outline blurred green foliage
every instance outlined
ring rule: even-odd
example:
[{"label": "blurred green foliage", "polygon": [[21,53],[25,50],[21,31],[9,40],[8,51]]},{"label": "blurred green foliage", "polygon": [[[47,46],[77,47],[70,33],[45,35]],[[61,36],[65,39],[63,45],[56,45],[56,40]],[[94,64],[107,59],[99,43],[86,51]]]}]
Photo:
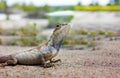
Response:
[{"label": "blurred green foliage", "polygon": [[85,29],[81,29],[77,30],[71,30],[70,33],[74,35],[75,34],[84,35],[88,35],[89,33],[89,31]]},{"label": "blurred green foliage", "polygon": [[116,5],[104,6],[98,6],[100,5],[92,6],[81,6],[77,5],[79,6],[75,6],[75,10],[79,10],[92,11],[120,11],[120,5]]},{"label": "blurred green foliage", "polygon": [[107,31],[103,30],[99,30],[98,33],[100,35],[106,35]]},{"label": "blurred green foliage", "polygon": [[49,16],[47,15],[48,20],[53,23],[55,23],[59,21],[60,22],[69,22],[73,19],[73,15],[69,16]]},{"label": "blurred green foliage", "polygon": [[[38,36],[41,31],[42,30],[38,29],[36,23],[35,23],[32,25],[24,26],[17,29],[13,29],[5,32],[6,33],[2,33],[2,35],[6,35],[4,34],[9,35],[21,37],[17,39],[13,39],[12,41],[8,42],[8,45],[12,45],[25,46],[33,46],[38,45],[43,42],[47,40],[47,37],[45,36],[39,36],[41,37]],[[1,27],[1,29],[0,32],[2,29]]]},{"label": "blurred green foliage", "polygon": [[98,34],[99,33],[95,31],[91,31],[90,34],[90,35],[94,36]]},{"label": "blurred green foliage", "polygon": [[8,32],[9,34],[13,36],[17,35],[17,30],[15,29],[11,30],[13,31]]},{"label": "blurred green foliage", "polygon": [[80,29],[78,30],[72,30],[71,29],[70,34],[75,35],[75,34],[80,35],[88,35],[92,36],[103,35],[109,35],[110,36],[116,34],[112,31],[101,30],[97,30],[93,31],[94,30],[90,31],[86,29]]},{"label": "blurred green foliage", "polygon": [[23,36],[36,36],[40,31],[37,27],[35,23],[33,25],[29,26],[20,27],[18,30],[19,34]]},{"label": "blurred green foliage", "polygon": [[112,31],[108,31],[107,35],[108,34],[110,36],[114,35],[114,32]]},{"label": "blurred green foliage", "polygon": [[[95,31],[91,30],[91,32],[89,29],[89,31],[86,29],[80,29],[78,30],[71,30],[70,32],[70,36],[65,39],[64,44],[71,44],[71,45],[75,44],[84,45],[93,46],[97,45],[97,41],[99,41],[101,37],[102,35],[104,39],[105,36],[112,36],[116,34],[112,31],[98,30],[93,30]],[[76,36],[75,38],[73,37],[75,34]],[[77,37],[78,36],[80,35],[80,37]]]},{"label": "blurred green foliage", "polygon": [[36,11],[43,11],[47,12],[51,11],[51,10],[50,6],[46,5],[39,7],[40,6],[35,6],[35,5],[31,3],[32,4],[28,4],[22,3],[24,4],[15,3],[11,6],[14,8],[16,8],[27,12]]},{"label": "blurred green foliage", "polygon": [[77,30],[72,30],[71,29],[70,34],[75,35],[75,34],[82,35],[89,35],[93,36],[102,35],[110,35],[108,36],[113,35],[115,34],[114,31],[101,30],[93,30],[95,31],[91,30],[92,31],[85,29],[81,29]]},{"label": "blurred green foliage", "polygon": [[[26,45],[29,46],[34,46],[39,44],[43,41],[48,39],[46,37],[42,37],[41,40],[38,36],[37,38],[38,34],[42,31],[38,29],[36,23],[35,23],[32,25],[28,26],[20,27],[17,32],[19,33],[17,34],[21,36],[21,38],[14,41],[12,41],[8,44],[13,45],[26,46]],[[15,32],[11,33],[14,34],[15,34]]]},{"label": "blurred green foliage", "polygon": [[32,24],[28,24],[27,26],[21,26],[20,28],[14,29],[4,29],[0,27],[0,35],[9,35],[16,36],[14,35],[19,36],[37,36],[41,31],[42,30],[38,28],[35,22],[34,24],[30,25]]},{"label": "blurred green foliage", "polygon": [[[95,38],[98,38],[102,36],[104,38],[106,36],[110,37],[110,40],[115,40],[113,36],[116,34],[112,31],[100,30],[96,30],[92,31],[94,30],[80,29],[76,29],[78,30],[71,30],[69,35],[66,38],[63,43],[63,44],[68,45],[77,45],[75,44],[79,45],[92,46],[94,46],[98,44],[99,43],[96,41],[100,40]],[[33,25],[21,27],[17,29],[14,29],[6,32],[10,34],[8,35],[17,36],[21,37],[15,40],[10,41],[8,44],[11,45],[27,46],[33,46],[38,45],[45,41],[47,41],[47,37],[45,36],[38,36],[41,31],[41,30],[38,29],[35,23]],[[2,31],[4,30],[1,28],[0,29],[1,32],[0,33],[2,33],[3,36],[6,31],[5,29],[4,32],[5,30],[4,34]],[[0,44],[2,44],[2,42],[0,39]]]},{"label": "blurred green foliage", "polygon": [[97,45],[97,41],[94,40],[89,42],[89,46],[93,46]]},{"label": "blurred green foliage", "polygon": [[88,43],[88,41],[84,40],[80,40],[70,39],[66,39],[63,43],[63,44],[67,44],[71,45],[76,44],[83,45],[87,45]]},{"label": "blurred green foliage", "polygon": [[97,45],[97,41],[93,40],[85,40],[77,39],[77,40],[70,38],[68,38],[64,40],[63,44],[67,45],[65,44],[70,45],[80,45],[93,46]]},{"label": "blurred green foliage", "polygon": [[24,4],[14,3],[12,6],[12,7],[23,10],[24,11],[29,11],[27,12],[32,11],[38,10],[37,9],[37,7],[33,4],[32,3],[28,4],[22,3]]},{"label": "blurred green foliage", "polygon": [[[28,4],[22,3],[22,4],[17,2],[15,3],[11,6],[11,7],[19,9],[27,12],[36,11],[43,11],[48,12],[62,10],[78,10],[93,11],[120,11],[120,4],[116,3],[117,4],[110,4],[110,3],[105,6],[101,6],[97,3],[95,4],[91,4],[87,6],[84,6],[80,3],[77,4],[79,5],[71,6],[51,6],[47,5],[41,6],[37,6],[32,3]],[[4,1],[6,0],[0,0],[0,10],[4,10],[5,8],[5,6]]]},{"label": "blurred green foliage", "polygon": [[47,37],[42,37],[40,40],[39,38],[35,36],[30,36],[32,37],[22,37],[19,39],[17,39],[8,43],[9,45],[13,45],[24,46],[35,46],[40,44],[46,40],[47,40]]},{"label": "blurred green foliage", "polygon": [[0,10],[4,10],[5,9],[5,5],[4,0],[0,0]]}]

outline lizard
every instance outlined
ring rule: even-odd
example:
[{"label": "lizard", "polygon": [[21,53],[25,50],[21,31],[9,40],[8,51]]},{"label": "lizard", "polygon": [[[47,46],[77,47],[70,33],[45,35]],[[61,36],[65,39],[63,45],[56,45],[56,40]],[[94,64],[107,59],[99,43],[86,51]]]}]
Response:
[{"label": "lizard", "polygon": [[[0,66],[4,66],[2,67],[9,65],[15,65],[19,64],[24,65],[34,65],[39,64],[37,65],[41,64],[41,66],[45,67],[45,68],[54,66],[54,64],[53,63],[61,60],[62,59],[54,60],[52,59],[56,56],[57,56],[60,50],[62,43],[64,39],[68,34],[70,30],[71,27],[70,24],[62,23],[64,24],[57,24],[54,30],[53,31],[52,36],[51,34],[50,39],[46,42],[42,44],[37,46],[37,47],[29,49],[29,50],[24,51],[11,54],[2,56],[0,58]],[[49,63],[46,61],[50,61]]]}]

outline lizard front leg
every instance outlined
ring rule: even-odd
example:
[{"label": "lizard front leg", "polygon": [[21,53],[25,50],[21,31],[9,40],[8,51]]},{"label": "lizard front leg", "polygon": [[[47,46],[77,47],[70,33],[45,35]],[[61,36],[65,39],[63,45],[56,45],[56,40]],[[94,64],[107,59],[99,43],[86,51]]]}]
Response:
[{"label": "lizard front leg", "polygon": [[61,61],[61,59],[56,59],[58,60],[53,59],[53,61],[51,58],[50,63],[62,62]]},{"label": "lizard front leg", "polygon": [[42,64],[43,67],[46,68],[53,67],[55,65],[51,63],[46,63],[45,59],[41,53],[40,58],[40,60]]}]

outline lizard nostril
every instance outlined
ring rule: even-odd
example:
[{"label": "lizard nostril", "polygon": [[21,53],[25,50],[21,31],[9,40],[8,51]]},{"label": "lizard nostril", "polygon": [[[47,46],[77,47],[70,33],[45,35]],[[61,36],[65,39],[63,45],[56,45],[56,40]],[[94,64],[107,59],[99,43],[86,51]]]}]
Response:
[{"label": "lizard nostril", "polygon": [[64,26],[64,24],[61,25]]},{"label": "lizard nostril", "polygon": [[63,26],[68,25],[65,23],[63,24],[61,25]]}]

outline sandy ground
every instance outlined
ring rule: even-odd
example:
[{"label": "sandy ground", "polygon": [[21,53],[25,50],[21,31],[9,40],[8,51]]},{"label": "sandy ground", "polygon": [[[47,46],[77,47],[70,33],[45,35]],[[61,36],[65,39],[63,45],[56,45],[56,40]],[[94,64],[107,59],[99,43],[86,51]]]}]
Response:
[{"label": "sandy ground", "polygon": [[[59,54],[55,59],[61,58],[62,62],[55,63],[55,67],[48,68],[44,68],[39,66],[29,66],[21,65],[11,66],[7,66],[4,68],[0,67],[0,78],[120,78],[120,41],[102,41],[102,43],[99,47],[99,50],[94,51],[82,50],[68,50],[62,49]],[[32,47],[28,47],[6,46],[0,46],[0,55],[5,55],[16,52],[21,51],[31,48]]]}]

